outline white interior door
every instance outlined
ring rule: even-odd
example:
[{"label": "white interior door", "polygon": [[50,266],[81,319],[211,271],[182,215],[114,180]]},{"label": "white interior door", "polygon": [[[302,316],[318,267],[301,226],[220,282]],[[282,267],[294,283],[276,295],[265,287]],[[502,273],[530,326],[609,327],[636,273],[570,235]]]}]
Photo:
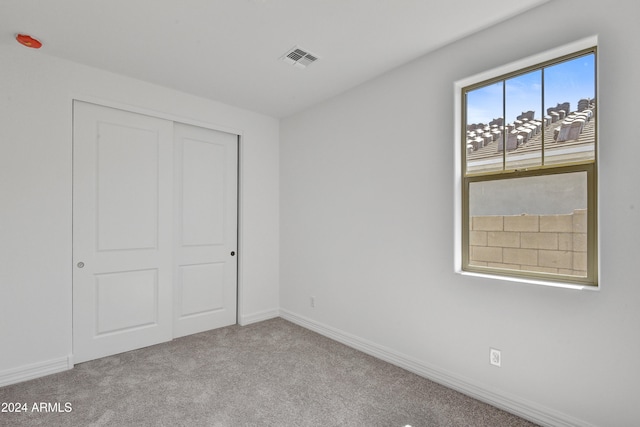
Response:
[{"label": "white interior door", "polygon": [[74,102],[73,178],[73,337],[74,359],[76,363],[158,343],[172,339],[173,163],[173,122],[82,102]]},{"label": "white interior door", "polygon": [[238,148],[237,135],[176,123],[175,128],[175,197],[174,306],[174,336],[177,337],[229,325],[236,323],[237,278],[237,173]]}]

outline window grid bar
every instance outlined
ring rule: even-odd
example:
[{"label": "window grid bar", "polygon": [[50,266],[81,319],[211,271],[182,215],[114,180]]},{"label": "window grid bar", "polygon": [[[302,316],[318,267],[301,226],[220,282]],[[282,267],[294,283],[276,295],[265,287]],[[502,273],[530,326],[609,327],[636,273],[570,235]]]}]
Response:
[{"label": "window grid bar", "polygon": [[545,135],[546,134],[545,127],[545,120],[544,122],[545,114],[545,108],[544,110],[545,102],[545,66],[541,70],[541,117],[542,121],[541,148],[541,166],[544,167],[545,165],[545,150],[546,146]]},{"label": "window grid bar", "polygon": [[502,113],[503,121],[502,119],[503,125],[503,151],[502,155],[503,159],[502,166],[502,171],[506,170],[507,161],[506,159],[508,136],[508,126],[506,126],[507,122],[506,113],[506,80],[502,80]]}]

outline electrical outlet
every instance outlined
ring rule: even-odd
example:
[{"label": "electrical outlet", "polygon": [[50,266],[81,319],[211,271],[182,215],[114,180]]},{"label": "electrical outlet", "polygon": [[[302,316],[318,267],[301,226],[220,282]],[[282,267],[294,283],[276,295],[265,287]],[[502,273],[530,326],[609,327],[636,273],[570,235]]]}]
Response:
[{"label": "electrical outlet", "polygon": [[490,349],[490,364],[498,367],[501,367],[501,351],[497,349],[491,348]]},{"label": "electrical outlet", "polygon": [[310,306],[311,308],[315,308],[315,296],[311,296],[310,299]]}]

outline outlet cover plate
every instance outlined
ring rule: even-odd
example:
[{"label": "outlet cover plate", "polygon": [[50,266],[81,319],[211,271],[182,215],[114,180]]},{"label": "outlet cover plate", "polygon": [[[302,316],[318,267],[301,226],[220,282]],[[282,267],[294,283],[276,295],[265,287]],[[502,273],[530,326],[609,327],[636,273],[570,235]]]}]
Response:
[{"label": "outlet cover plate", "polygon": [[490,349],[490,361],[491,365],[493,365],[497,367],[501,367],[501,351],[497,349],[491,348]]}]

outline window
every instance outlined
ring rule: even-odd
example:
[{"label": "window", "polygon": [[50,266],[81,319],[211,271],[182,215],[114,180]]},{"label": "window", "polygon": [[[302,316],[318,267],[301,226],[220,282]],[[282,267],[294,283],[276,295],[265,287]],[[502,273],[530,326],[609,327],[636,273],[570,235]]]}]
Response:
[{"label": "window", "polygon": [[494,77],[460,87],[461,122],[460,137],[461,230],[460,259],[462,271],[550,283],[558,283],[597,287],[597,128],[596,47],[592,47],[564,55]]}]

